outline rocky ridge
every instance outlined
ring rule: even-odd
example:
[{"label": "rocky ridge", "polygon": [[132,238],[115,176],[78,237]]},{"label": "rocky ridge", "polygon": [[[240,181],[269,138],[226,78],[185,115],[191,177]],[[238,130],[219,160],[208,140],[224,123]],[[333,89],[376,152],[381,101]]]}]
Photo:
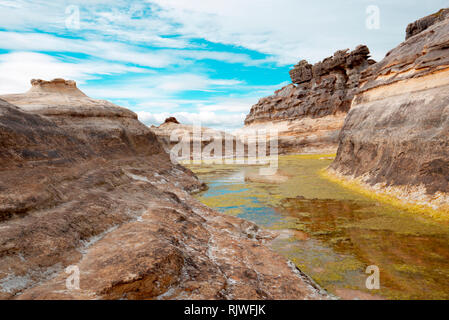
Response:
[{"label": "rocky ridge", "polygon": [[331,168],[331,172],[345,179],[360,182],[365,187],[375,192],[388,193],[408,203],[421,205],[449,212],[449,13],[449,9],[445,9],[436,14],[419,20],[409,25],[407,29],[407,40],[388,53],[383,60],[363,71],[359,93],[355,97],[341,133],[337,157]]},{"label": "rocky ridge", "polygon": [[406,40],[410,39],[409,38],[418,34],[430,27],[438,22],[443,21],[449,16],[449,9],[442,9],[436,13],[433,14],[420,19],[408,25],[406,31]]},{"label": "rocky ridge", "polygon": [[[75,82],[57,79],[53,81],[33,80],[31,90],[24,94],[0,96],[0,266],[0,298],[7,299],[320,299],[328,297],[306,277],[284,259],[263,245],[275,236],[244,220],[219,214],[193,199],[189,193],[201,190],[203,186],[190,170],[172,163],[154,133],[137,120],[137,114],[105,101],[88,98],[76,86]],[[69,266],[77,266],[80,272],[80,290],[66,288],[67,274],[64,269]]]},{"label": "rocky ridge", "polygon": [[351,102],[358,88],[361,74],[366,68],[375,63],[370,57],[369,49],[365,46],[361,45],[353,51],[345,50],[337,51],[333,56],[313,65],[304,60],[300,62],[289,72],[293,83],[277,91],[271,96],[261,99],[251,110],[245,120],[245,128],[241,131],[262,128],[267,125],[271,128],[279,130],[279,148],[281,153],[331,153],[336,151],[339,131],[342,126],[345,117],[350,108]]}]

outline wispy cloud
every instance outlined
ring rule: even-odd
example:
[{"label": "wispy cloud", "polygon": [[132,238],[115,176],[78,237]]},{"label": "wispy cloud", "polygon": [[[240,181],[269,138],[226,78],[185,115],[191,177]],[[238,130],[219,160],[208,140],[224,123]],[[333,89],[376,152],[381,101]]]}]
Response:
[{"label": "wispy cloud", "polygon": [[60,37],[54,35],[42,33],[27,33],[0,31],[0,48],[10,50],[52,52],[62,52],[81,53],[106,60],[129,63],[147,67],[162,68],[177,64],[185,64],[187,60],[203,60],[208,59],[231,63],[240,63],[246,65],[255,65],[267,62],[264,60],[252,60],[248,55],[204,50],[171,50],[167,49],[161,50],[148,49],[130,45],[119,42],[111,42]]},{"label": "wispy cloud", "polygon": [[204,75],[184,73],[174,74],[164,74],[156,73],[151,76],[139,77],[131,79],[104,87],[101,83],[99,86],[91,85],[86,90],[89,94],[98,97],[108,97],[114,99],[149,99],[153,98],[162,99],[167,99],[183,92],[198,91],[213,91],[242,84],[242,81],[229,79],[216,79],[210,78]]},{"label": "wispy cloud", "polygon": [[69,62],[63,62],[53,57],[41,53],[25,52],[15,52],[1,55],[0,56],[0,94],[25,92],[29,87],[29,81],[34,78],[52,79],[59,77],[70,79],[75,79],[81,83],[90,79],[97,79],[102,75],[112,75],[117,74],[144,72],[144,70],[135,67],[131,67],[120,64],[101,62],[90,62],[88,61],[75,63]]}]

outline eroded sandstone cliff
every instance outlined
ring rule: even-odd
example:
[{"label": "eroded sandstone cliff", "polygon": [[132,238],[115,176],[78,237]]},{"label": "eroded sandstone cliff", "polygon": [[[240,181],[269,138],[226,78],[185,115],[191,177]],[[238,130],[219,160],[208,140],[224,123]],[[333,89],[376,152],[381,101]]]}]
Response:
[{"label": "eroded sandstone cliff", "polygon": [[410,39],[409,38],[418,34],[440,21],[442,21],[446,19],[449,15],[449,9],[442,9],[436,13],[430,15],[420,19],[408,25],[406,31],[406,40]]},{"label": "eroded sandstone cliff", "polygon": [[338,143],[338,134],[342,126],[346,115],[350,108],[351,102],[358,87],[361,72],[375,62],[369,58],[369,49],[365,46],[359,46],[354,51],[344,50],[338,51],[331,57],[312,65],[305,61],[301,61],[289,72],[293,83],[277,91],[271,96],[261,99],[251,110],[245,121],[245,128],[241,131],[259,129],[275,129],[279,131],[279,149],[281,153],[335,153]]},{"label": "eroded sandstone cliff", "polygon": [[388,53],[383,60],[364,71],[360,91],[355,98],[341,133],[337,157],[331,168],[334,173],[351,180],[356,179],[371,190],[385,192],[411,203],[426,205],[448,212],[449,200],[449,41],[449,10],[443,10],[436,14],[411,23],[407,29],[407,40]]},{"label": "eroded sandstone cliff", "polygon": [[[90,99],[79,90],[74,82],[58,79],[51,81],[33,80],[31,90],[25,94],[7,95],[0,98],[0,299],[165,299],[174,298],[197,299],[318,299],[326,296],[285,260],[265,247],[262,242],[271,239],[273,235],[244,220],[219,214],[196,201],[188,194],[203,187],[191,171],[172,163],[153,132],[138,121],[135,113],[105,101]],[[78,266],[80,273],[80,290],[70,290],[65,286],[68,275],[64,269],[70,265]]]}]

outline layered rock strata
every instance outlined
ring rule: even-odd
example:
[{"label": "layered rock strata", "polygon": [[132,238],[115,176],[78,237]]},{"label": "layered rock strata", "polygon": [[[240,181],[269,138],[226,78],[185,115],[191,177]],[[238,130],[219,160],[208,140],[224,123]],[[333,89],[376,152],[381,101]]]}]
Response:
[{"label": "layered rock strata", "polygon": [[[77,89],[74,82],[58,79],[50,82],[36,80],[27,94],[0,96],[0,298],[7,299],[318,299],[327,297],[283,258],[263,246],[273,235],[244,220],[219,214],[196,201],[189,194],[204,188],[191,171],[172,163],[153,132],[137,120],[136,114],[105,101],[90,99]],[[79,268],[79,288],[67,285],[67,278]]]},{"label": "layered rock strata", "polygon": [[410,203],[427,206],[448,212],[449,200],[449,16],[444,14],[449,10],[443,10],[431,18],[427,17],[411,24],[407,29],[407,40],[388,53],[384,59],[363,72],[360,91],[355,98],[341,133],[337,157],[331,168],[332,172],[353,181],[357,180],[370,190],[386,193]]},{"label": "layered rock strata", "polygon": [[267,127],[279,130],[279,149],[281,153],[335,153],[338,143],[338,134],[343,124],[344,119],[350,108],[351,102],[358,87],[361,72],[375,62],[369,58],[369,49],[365,46],[359,46],[353,51],[345,50],[337,51],[333,56],[313,65],[304,60],[300,62],[289,72],[293,83],[277,91],[271,96],[261,99],[251,110],[245,121],[245,126],[242,131]]}]

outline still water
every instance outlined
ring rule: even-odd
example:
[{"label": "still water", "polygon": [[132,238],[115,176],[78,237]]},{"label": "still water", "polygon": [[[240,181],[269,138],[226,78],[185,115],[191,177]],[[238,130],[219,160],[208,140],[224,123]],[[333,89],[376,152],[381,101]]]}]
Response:
[{"label": "still water", "polygon": [[[210,188],[196,197],[203,203],[224,213],[246,219],[268,229],[276,230],[281,235],[271,244],[272,248],[292,261],[326,290],[344,299],[449,299],[449,223],[436,221],[430,218],[393,207],[347,189],[320,176],[319,172],[333,161],[327,156],[282,156],[279,160],[279,167],[276,175],[267,177],[259,175],[259,168],[255,166],[229,165],[198,165],[190,167]],[[366,288],[366,281],[369,275],[365,273],[367,266],[376,265],[380,271],[380,290],[370,290]]]}]

